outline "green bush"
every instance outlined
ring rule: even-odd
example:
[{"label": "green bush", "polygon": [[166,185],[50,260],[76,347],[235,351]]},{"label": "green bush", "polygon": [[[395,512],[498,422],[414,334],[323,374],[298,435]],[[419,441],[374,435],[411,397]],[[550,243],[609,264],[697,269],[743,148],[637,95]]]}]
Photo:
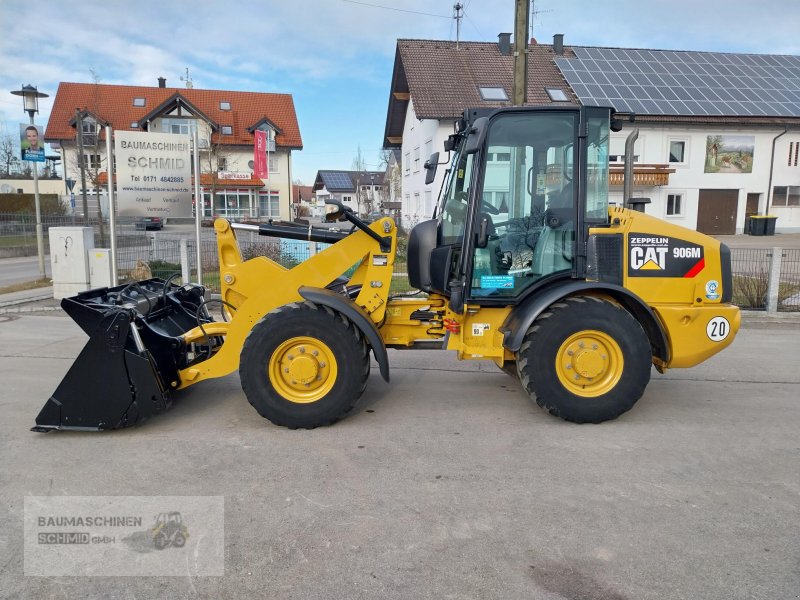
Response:
[{"label": "green bush", "polygon": [[149,263],[149,265],[152,275],[155,278],[166,279],[176,273],[181,274],[181,265],[178,263],[173,263],[161,260],[154,260]]}]

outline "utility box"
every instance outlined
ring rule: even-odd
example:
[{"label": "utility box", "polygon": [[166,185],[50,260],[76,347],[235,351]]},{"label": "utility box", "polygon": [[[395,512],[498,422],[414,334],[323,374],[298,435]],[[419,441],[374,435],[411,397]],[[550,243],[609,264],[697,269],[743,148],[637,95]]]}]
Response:
[{"label": "utility box", "polygon": [[87,252],[94,248],[94,229],[89,227],[49,227],[49,237],[54,298],[59,299],[76,295],[80,292],[90,289],[90,278]]},{"label": "utility box", "polygon": [[112,281],[112,269],[110,249],[98,248],[88,250],[88,256],[90,283],[91,290],[103,287],[113,287],[117,284]]}]

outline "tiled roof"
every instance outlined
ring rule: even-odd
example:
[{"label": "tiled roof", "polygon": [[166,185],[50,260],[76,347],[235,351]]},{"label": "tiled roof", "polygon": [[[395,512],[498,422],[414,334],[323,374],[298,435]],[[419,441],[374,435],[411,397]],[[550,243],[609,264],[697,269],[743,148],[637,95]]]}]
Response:
[{"label": "tiled roof", "polygon": [[[401,99],[403,94],[410,93],[416,116],[421,119],[457,118],[468,108],[510,106],[512,101],[485,101],[480,94],[479,87],[502,87],[510,100],[512,96],[513,76],[513,56],[501,55],[497,42],[460,42],[457,50],[455,41],[399,39],[397,45],[387,118],[386,137],[401,137],[408,100]],[[550,87],[562,89],[573,104],[578,101],[552,60],[555,56],[551,45],[531,44],[528,55],[528,72],[527,105],[539,105],[553,103],[544,88]],[[565,56],[571,56],[570,50],[565,49]],[[396,145],[384,141],[387,147]]]},{"label": "tiled roof", "polygon": [[[266,119],[281,130],[276,137],[276,146],[288,148],[303,148],[292,96],[288,94],[232,91],[75,83],[61,82],[57,91],[45,134],[47,143],[75,139],[76,132],[73,124],[76,107],[85,110],[111,125],[116,130],[137,131],[130,124],[152,113],[154,109],[176,96],[184,99],[215,124],[232,127],[232,135],[222,135],[218,132],[212,136],[213,143],[219,142],[225,145],[252,145],[254,135],[247,129]],[[144,98],[144,106],[139,107],[133,106],[133,98]],[[230,110],[220,109],[220,102],[230,102]],[[140,122],[138,131],[144,129],[146,124]]]}]

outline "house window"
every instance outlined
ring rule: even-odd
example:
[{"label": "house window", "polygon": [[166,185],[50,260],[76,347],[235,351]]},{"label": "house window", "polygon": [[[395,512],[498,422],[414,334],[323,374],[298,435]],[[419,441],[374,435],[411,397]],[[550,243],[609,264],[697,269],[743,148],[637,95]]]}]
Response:
[{"label": "house window", "polygon": [[428,217],[432,216],[433,212],[432,193],[430,190],[424,191],[424,216]]},{"label": "house window", "polygon": [[425,141],[424,159],[428,160],[433,152],[433,143],[432,139]]},{"label": "house window", "polygon": [[276,142],[275,137],[276,133],[274,129],[267,124],[263,123],[257,127],[256,126],[256,130],[263,131],[267,132],[267,151],[274,152],[276,149]]},{"label": "house window", "polygon": [[133,106],[136,107],[145,107],[146,103],[145,98],[141,97],[137,97],[133,99]]},{"label": "house window", "polygon": [[84,154],[83,157],[83,167],[93,170],[100,170],[101,166],[100,154]]},{"label": "house window", "polygon": [[259,216],[264,217],[280,217],[280,209],[279,194],[276,192],[259,192]]},{"label": "house window", "polygon": [[559,88],[545,88],[546,91],[551,100],[555,102],[569,102],[569,98],[565,92],[565,91]]},{"label": "house window", "polygon": [[98,128],[97,123],[92,117],[84,117],[82,121],[82,128],[81,126],[83,141],[83,145],[97,145],[97,134]]},{"label": "house window", "polygon": [[131,122],[131,128],[134,129],[138,128],[139,126],[138,122],[134,121],[135,122]]},{"label": "house window", "polygon": [[773,186],[772,202],[772,206],[800,206],[800,186]]},{"label": "house window", "polygon": [[506,93],[504,88],[500,87],[478,87],[482,99],[486,101],[507,101],[508,97]]},{"label": "house window", "polygon": [[[620,154],[618,155],[609,155],[609,163],[616,164],[625,164],[625,154]],[[639,154],[634,154],[633,158],[635,163],[639,161]]]},{"label": "house window", "polygon": [[415,173],[419,171],[420,167],[420,147],[418,146],[414,148],[414,171]]},{"label": "house window", "polygon": [[499,152],[495,153],[488,153],[488,162],[510,162],[511,158],[511,154],[508,152]]},{"label": "house window", "polygon": [[[211,214],[230,218],[238,218],[250,216],[250,192],[246,189],[220,189],[214,194],[213,211]],[[211,198],[210,194],[204,194],[205,206],[204,213],[208,214],[209,209],[211,202]]]},{"label": "house window", "polygon": [[195,122],[193,119],[179,118],[164,118],[161,122],[162,133],[181,134],[189,135],[193,131]]},{"label": "house window", "polygon": [[683,205],[682,198],[683,194],[677,193],[671,193],[667,195],[666,216],[683,216]]},{"label": "house window", "polygon": [[671,140],[669,143],[669,163],[686,163],[686,141],[682,140]]},{"label": "house window", "polygon": [[224,135],[232,135],[232,126],[224,125],[221,128],[221,133]]},{"label": "house window", "polygon": [[268,165],[269,173],[279,173],[279,161],[278,157],[274,156],[270,156]]},{"label": "house window", "polygon": [[220,101],[219,106],[220,110],[229,111],[231,110],[231,106],[230,102],[224,101]]},{"label": "house window", "polygon": [[787,166],[798,166],[798,155],[800,152],[800,142],[790,142],[789,146],[789,150]]},{"label": "house window", "polygon": [[405,176],[411,175],[410,174],[410,153],[405,153],[404,158],[404,168]]},{"label": "house window", "polygon": [[221,171],[226,171],[227,169],[227,158],[225,157],[218,157],[217,164],[218,162],[218,170]]}]

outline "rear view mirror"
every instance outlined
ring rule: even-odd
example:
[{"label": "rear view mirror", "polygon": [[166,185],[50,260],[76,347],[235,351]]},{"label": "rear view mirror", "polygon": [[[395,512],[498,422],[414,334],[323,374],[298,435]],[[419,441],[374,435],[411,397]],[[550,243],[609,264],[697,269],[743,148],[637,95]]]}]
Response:
[{"label": "rear view mirror", "polygon": [[489,121],[487,117],[480,117],[475,120],[471,128],[466,141],[464,152],[466,155],[475,153],[483,146],[488,130],[488,125]]},{"label": "rear view mirror", "polygon": [[429,160],[425,162],[424,167],[426,170],[425,184],[427,185],[432,184],[434,180],[436,175],[439,157],[439,152],[435,152],[431,154]]}]

